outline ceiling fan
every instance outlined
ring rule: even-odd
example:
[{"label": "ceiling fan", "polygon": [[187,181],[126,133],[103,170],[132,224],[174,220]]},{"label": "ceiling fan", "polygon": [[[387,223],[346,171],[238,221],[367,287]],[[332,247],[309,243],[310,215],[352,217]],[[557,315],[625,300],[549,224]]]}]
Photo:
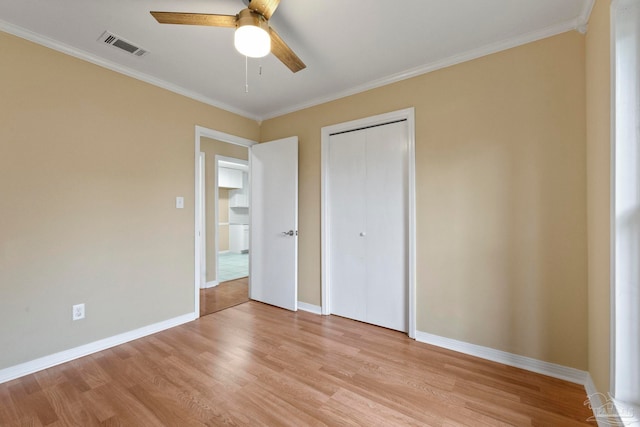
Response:
[{"label": "ceiling fan", "polygon": [[243,0],[247,7],[235,15],[168,12],[150,11],[151,15],[161,24],[174,24],[208,26],[236,28],[234,43],[237,50],[245,56],[254,57],[262,57],[271,52],[294,73],[307,67],[269,24],[269,20],[279,5],[280,0]]}]

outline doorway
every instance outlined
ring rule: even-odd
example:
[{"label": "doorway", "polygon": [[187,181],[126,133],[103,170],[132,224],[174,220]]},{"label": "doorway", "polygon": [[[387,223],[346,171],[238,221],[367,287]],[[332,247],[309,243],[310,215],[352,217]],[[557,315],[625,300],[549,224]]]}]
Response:
[{"label": "doorway", "polygon": [[216,280],[219,284],[234,280],[248,277],[249,273],[249,210],[250,190],[248,161],[241,159],[216,155],[217,193],[217,203],[215,207],[217,232],[216,246],[217,260],[216,265],[217,269]]},{"label": "doorway", "polygon": [[364,119],[322,128],[322,310],[323,314],[335,314],[406,332],[411,337],[415,337],[415,140],[414,110],[411,108]]},{"label": "doorway", "polygon": [[242,147],[207,138],[201,138],[201,155],[204,160],[204,180],[201,193],[204,201],[204,222],[203,226],[205,239],[203,246],[204,257],[203,270],[204,279],[200,292],[200,316],[210,314],[248,301],[249,249],[248,235],[249,221],[249,210],[248,148]]},{"label": "doorway", "polygon": [[[250,283],[248,277],[248,245],[243,256],[246,261],[246,272],[242,278],[227,276],[221,277],[219,270],[219,252],[229,252],[229,229],[231,220],[229,202],[231,188],[228,183],[223,183],[226,187],[218,187],[219,178],[218,174],[219,166],[236,170],[236,182],[231,185],[237,190],[241,188],[243,177],[247,183],[249,179],[248,156],[249,148],[257,142],[201,127],[196,127],[196,193],[195,268],[196,274],[195,315],[201,316],[248,301]],[[248,205],[242,209],[243,222],[249,223]],[[220,203],[221,192],[226,204]],[[227,216],[220,215],[221,208]],[[240,176],[240,184],[237,183],[237,176]]]},{"label": "doorway", "polygon": [[278,140],[264,142],[258,145],[253,141],[198,126],[196,126],[195,145],[195,225],[194,236],[195,248],[194,255],[195,289],[194,318],[199,317],[201,305],[202,263],[207,261],[201,245],[206,244],[205,232],[204,198],[202,188],[207,168],[201,166],[201,142],[207,138],[249,148],[250,155],[249,168],[249,176],[251,184],[250,239],[249,263],[251,277],[248,284],[250,299],[292,310],[297,310],[297,253],[298,231],[297,227],[298,187],[298,138],[294,136]]}]

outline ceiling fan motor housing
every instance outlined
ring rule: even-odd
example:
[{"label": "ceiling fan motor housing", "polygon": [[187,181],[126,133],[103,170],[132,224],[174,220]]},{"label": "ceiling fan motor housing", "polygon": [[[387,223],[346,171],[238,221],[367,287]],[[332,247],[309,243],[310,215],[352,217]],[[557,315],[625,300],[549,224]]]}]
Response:
[{"label": "ceiling fan motor housing", "polygon": [[268,21],[260,14],[249,9],[243,9],[238,15],[236,26],[236,31],[234,39],[234,43],[238,51],[247,56],[252,57],[262,57],[267,55],[271,49],[271,41]]}]

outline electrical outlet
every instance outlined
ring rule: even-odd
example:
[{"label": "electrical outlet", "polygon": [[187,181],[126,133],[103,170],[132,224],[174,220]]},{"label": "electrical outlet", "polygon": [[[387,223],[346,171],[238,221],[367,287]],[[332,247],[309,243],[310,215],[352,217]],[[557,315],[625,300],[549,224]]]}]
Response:
[{"label": "electrical outlet", "polygon": [[73,305],[72,310],[72,320],[77,320],[84,319],[85,317],[85,303],[81,304]]}]

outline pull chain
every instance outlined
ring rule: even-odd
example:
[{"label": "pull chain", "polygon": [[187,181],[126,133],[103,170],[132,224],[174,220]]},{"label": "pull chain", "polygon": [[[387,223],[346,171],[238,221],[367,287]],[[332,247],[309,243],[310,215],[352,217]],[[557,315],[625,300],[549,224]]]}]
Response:
[{"label": "pull chain", "polygon": [[248,78],[248,58],[249,57],[245,56],[245,93],[248,93],[249,91]]}]

